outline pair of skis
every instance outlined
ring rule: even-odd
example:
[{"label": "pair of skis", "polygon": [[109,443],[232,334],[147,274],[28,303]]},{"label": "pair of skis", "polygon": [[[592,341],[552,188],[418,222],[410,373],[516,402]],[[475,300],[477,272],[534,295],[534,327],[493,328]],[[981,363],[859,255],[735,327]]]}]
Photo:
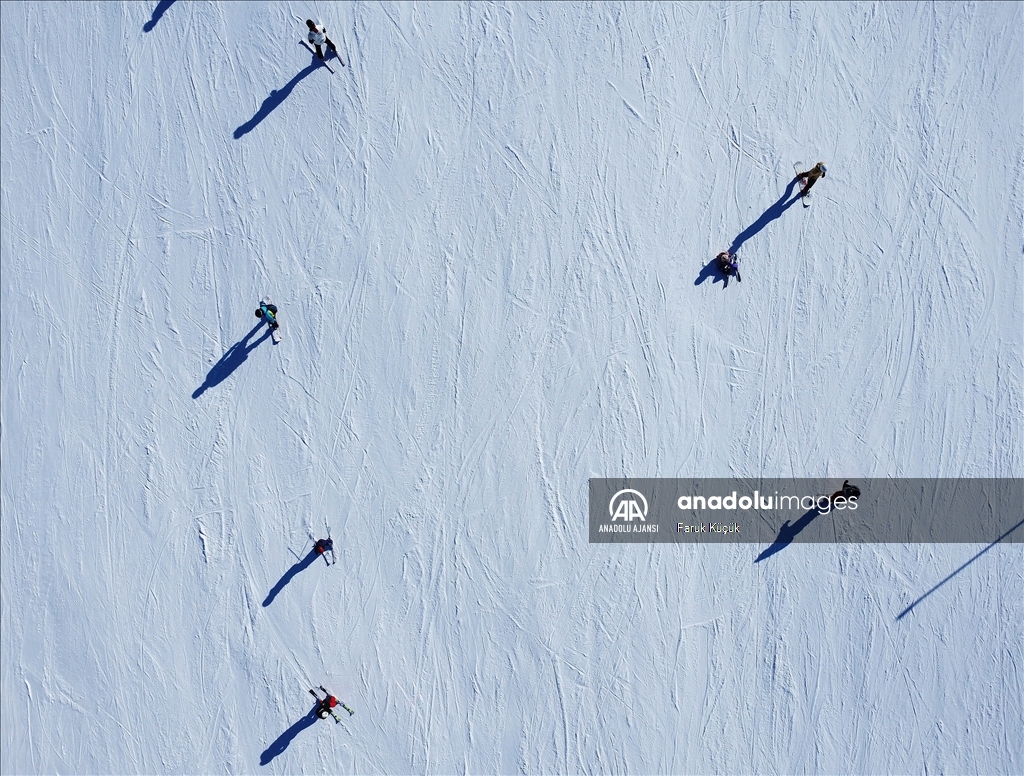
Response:
[{"label": "pair of skis", "polygon": [[[325,693],[325,698],[322,701],[315,690],[309,689],[310,694],[317,699],[318,703],[331,697],[330,693],[321,684],[320,689]],[[334,710],[333,708],[327,708],[337,724],[341,724],[341,719]],[[339,705],[350,714],[350,716],[354,715],[354,711],[344,703],[339,701]]]}]

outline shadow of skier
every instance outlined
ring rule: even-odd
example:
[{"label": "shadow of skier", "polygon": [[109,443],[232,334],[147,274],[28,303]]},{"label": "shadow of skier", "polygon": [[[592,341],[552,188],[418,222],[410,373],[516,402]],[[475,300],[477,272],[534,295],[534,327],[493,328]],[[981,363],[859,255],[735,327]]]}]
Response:
[{"label": "shadow of skier", "polygon": [[268,764],[285,750],[294,738],[303,730],[313,725],[317,720],[317,704],[312,709],[283,733],[261,754],[260,764],[264,766]]},{"label": "shadow of skier", "polygon": [[148,33],[153,29],[167,10],[174,4],[175,0],[160,0],[152,13],[151,19],[143,26],[143,31]]},{"label": "shadow of skier", "polygon": [[817,508],[813,508],[791,525],[788,519],[780,529],[777,537],[772,545],[760,553],[754,563],[760,562],[782,550],[792,542],[794,538],[822,513]]},{"label": "shadow of skier", "polygon": [[752,224],[740,233],[734,240],[728,252],[736,254],[744,243],[764,229],[768,224],[777,219],[790,207],[800,199],[799,194],[790,199],[791,194],[799,179],[794,177],[790,182],[781,198],[772,205]]},{"label": "shadow of skier", "polygon": [[275,585],[262,604],[265,607],[269,606],[285,586],[299,573],[310,566],[318,556],[315,550],[311,550],[307,556],[298,562],[292,565]]},{"label": "shadow of skier", "polygon": [[1001,542],[1011,533],[1024,525],[1024,520],[1022,520],[1005,532],[986,547],[977,553],[905,608],[896,618],[897,621],[902,619],[912,611],[920,603],[985,553]]},{"label": "shadow of skier", "polygon": [[286,85],[279,90],[273,90],[264,101],[254,116],[235,130],[233,135],[236,140],[255,129],[262,121],[286,99],[297,84],[304,78],[320,67],[322,63],[317,58],[314,62],[294,76]]},{"label": "shadow of skier", "polygon": [[237,343],[231,347],[211,369],[204,382],[192,395],[192,399],[197,399],[207,390],[219,384],[229,376],[246,360],[250,351],[254,349],[271,335],[269,327],[263,336],[251,345],[247,345],[248,341],[264,323],[261,321]]}]

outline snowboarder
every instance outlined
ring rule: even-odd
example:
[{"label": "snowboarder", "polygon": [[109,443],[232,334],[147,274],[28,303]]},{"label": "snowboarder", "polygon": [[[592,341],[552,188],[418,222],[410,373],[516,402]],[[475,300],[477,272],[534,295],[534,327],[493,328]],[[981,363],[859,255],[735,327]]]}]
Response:
[{"label": "snowboarder", "polygon": [[330,50],[337,55],[337,49],[335,45],[326,35],[326,26],[316,24],[311,20],[307,18],[306,23],[309,29],[308,36],[308,41],[314,45],[317,55],[322,61],[324,58],[322,47],[325,43]]},{"label": "snowboarder", "polygon": [[[331,565],[335,560],[332,538],[328,537],[327,539],[319,539],[315,542],[314,549],[317,555],[323,556],[326,564]],[[327,551],[331,553],[332,560],[328,562],[326,555]]]},{"label": "snowboarder", "polygon": [[277,317],[278,309],[271,301],[269,297],[265,297],[260,300],[259,307],[255,312],[256,317],[267,322],[271,334],[272,340],[275,344],[280,343],[282,339],[282,334]]},{"label": "snowboarder", "polygon": [[829,500],[831,502],[835,502],[835,500],[841,497],[847,500],[859,498],[861,494],[859,487],[855,485],[851,485],[848,480],[844,480],[842,489],[833,493]]},{"label": "snowboarder", "polygon": [[722,251],[716,258],[719,268],[726,277],[726,286],[730,276],[735,276],[741,283],[741,278],[738,269],[738,256],[727,251]]},{"label": "snowboarder", "polygon": [[269,327],[273,330],[279,329],[279,324],[276,318],[278,310],[274,304],[264,301],[260,301],[260,307],[255,310],[255,316],[267,322]]},{"label": "snowboarder", "polygon": [[800,194],[801,198],[807,196],[811,188],[819,178],[825,176],[827,169],[824,162],[818,162],[815,166],[806,172],[802,173],[798,172],[797,175],[798,179],[803,180],[804,184]]}]

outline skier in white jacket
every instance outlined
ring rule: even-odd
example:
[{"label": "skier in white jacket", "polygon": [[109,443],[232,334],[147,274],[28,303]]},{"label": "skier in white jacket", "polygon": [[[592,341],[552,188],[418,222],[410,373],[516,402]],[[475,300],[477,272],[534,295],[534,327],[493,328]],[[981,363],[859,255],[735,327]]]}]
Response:
[{"label": "skier in white jacket", "polygon": [[308,36],[308,41],[314,45],[317,55],[322,61],[324,58],[322,47],[325,43],[330,50],[337,55],[337,49],[335,45],[326,35],[326,26],[316,24],[311,20],[307,19],[306,24],[309,29]]}]

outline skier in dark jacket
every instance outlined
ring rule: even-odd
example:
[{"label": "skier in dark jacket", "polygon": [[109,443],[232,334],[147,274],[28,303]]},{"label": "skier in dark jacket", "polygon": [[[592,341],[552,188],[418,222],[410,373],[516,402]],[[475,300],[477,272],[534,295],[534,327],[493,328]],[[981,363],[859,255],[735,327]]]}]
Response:
[{"label": "skier in dark jacket", "polygon": [[800,193],[801,197],[806,195],[817,180],[825,175],[827,170],[824,162],[818,162],[815,166],[806,172],[802,173],[798,173],[797,179],[804,180],[804,184]]},{"label": "skier in dark jacket", "polygon": [[832,502],[841,497],[847,500],[859,498],[861,494],[859,487],[855,485],[851,485],[848,480],[844,480],[842,489],[833,493],[829,500]]},{"label": "skier in dark jacket", "polygon": [[326,539],[320,539],[316,541],[314,549],[318,555],[322,555],[326,552],[329,551],[333,553],[333,541],[330,537]]},{"label": "skier in dark jacket", "polygon": [[722,251],[716,258],[719,268],[726,277],[726,285],[730,276],[735,276],[738,281],[742,281],[738,269],[738,257],[734,254],[732,254],[727,251]]},{"label": "skier in dark jacket", "polygon": [[[316,554],[323,557],[327,565],[331,565],[336,560],[333,545],[333,540],[329,537],[325,539],[319,539],[315,542],[314,549]],[[331,561],[328,561],[326,554],[329,551],[331,555]]]}]

